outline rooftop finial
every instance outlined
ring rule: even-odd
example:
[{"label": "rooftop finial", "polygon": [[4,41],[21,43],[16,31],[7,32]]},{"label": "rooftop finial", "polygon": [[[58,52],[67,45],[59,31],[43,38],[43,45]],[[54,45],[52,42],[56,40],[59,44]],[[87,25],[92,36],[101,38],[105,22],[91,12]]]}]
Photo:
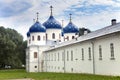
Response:
[{"label": "rooftop finial", "polygon": [[64,20],[62,20],[62,28],[64,25]]},{"label": "rooftop finial", "polygon": [[38,23],[39,16],[39,12],[35,13],[37,14],[37,21]]},{"label": "rooftop finial", "polygon": [[69,16],[70,14],[70,23],[72,19],[71,20],[71,16],[72,14],[70,12]]},{"label": "rooftop finial", "polygon": [[33,23],[35,23],[35,19],[33,19]]},{"label": "rooftop finial", "polygon": [[51,14],[52,17],[52,8],[54,7],[50,6]]}]

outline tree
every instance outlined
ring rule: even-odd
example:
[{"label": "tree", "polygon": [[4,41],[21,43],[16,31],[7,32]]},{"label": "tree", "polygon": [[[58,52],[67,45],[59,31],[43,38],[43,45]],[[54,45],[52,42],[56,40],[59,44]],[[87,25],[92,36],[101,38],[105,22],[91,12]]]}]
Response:
[{"label": "tree", "polygon": [[79,28],[79,36],[85,35],[84,34],[85,32],[90,33],[92,31],[88,29],[83,27],[84,28]]},{"label": "tree", "polygon": [[25,49],[27,44],[25,44],[27,43],[23,41],[23,39],[22,35],[17,32],[16,30],[8,28],[6,30],[4,27],[0,27],[0,68],[5,68],[5,65],[8,65],[12,67],[13,68],[20,68],[22,64],[25,64]]}]

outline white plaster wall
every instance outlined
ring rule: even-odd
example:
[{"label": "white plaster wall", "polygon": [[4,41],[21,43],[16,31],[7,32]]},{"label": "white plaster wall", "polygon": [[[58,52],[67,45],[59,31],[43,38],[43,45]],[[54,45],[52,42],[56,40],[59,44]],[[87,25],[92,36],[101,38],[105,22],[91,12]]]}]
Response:
[{"label": "white plaster wall", "polygon": [[[63,67],[64,62],[63,62],[62,58],[62,54],[63,50],[60,50],[59,53],[59,62],[58,59],[58,52],[54,51],[52,51],[49,53],[47,53],[47,62],[46,60],[47,66],[46,64],[47,68],[47,72],[64,72]],[[53,54],[53,58],[52,60],[52,56]],[[50,54],[50,59],[49,57]],[[56,59],[55,57],[56,54]]]},{"label": "white plaster wall", "polygon": [[[52,41],[61,40],[61,38],[59,38],[59,35],[61,35],[61,29],[47,29],[46,32],[48,39],[49,40],[54,40]],[[52,33],[55,33],[55,39],[52,39]]]},{"label": "white plaster wall", "polygon": [[[80,73],[93,73],[93,59],[92,50],[91,46],[92,46],[90,41],[86,42],[85,40],[85,42],[74,44],[76,45],[73,45],[74,48],[72,49],[76,50],[73,52],[75,52],[74,57],[75,55],[75,58],[79,59],[75,62],[77,63],[76,70],[77,71]],[[89,60],[89,53],[88,49],[90,46],[91,50],[91,60]],[[84,50],[84,60],[82,60],[82,49],[81,51],[82,47]]]},{"label": "white plaster wall", "polygon": [[[81,43],[83,44],[78,43],[80,44],[75,44],[60,48],[50,51],[46,52],[49,56],[50,53],[50,55],[54,54],[53,55],[59,52],[60,60],[54,61],[50,60],[50,62],[48,59],[47,63],[47,67],[48,65],[47,70],[49,72],[64,72],[64,68],[65,70],[65,72],[74,73],[93,73],[93,67],[92,69],[93,63],[92,65],[92,60],[88,60],[89,56],[88,58],[88,47],[92,46],[91,45],[90,43]],[[85,47],[83,48],[85,48],[84,54],[85,58],[83,62],[81,59],[81,48]],[[65,55],[65,59],[63,62],[62,57],[62,53],[66,54]],[[73,51],[73,61],[71,61],[71,51]],[[67,60],[67,51],[69,51],[69,60]]]},{"label": "white plaster wall", "polygon": [[[96,40],[95,41],[95,62],[96,68],[95,66],[96,74],[107,75],[120,75],[120,33],[116,33],[114,34],[100,38]],[[111,60],[110,57],[111,59],[110,47],[110,43],[113,43],[114,45],[114,52],[115,60]],[[99,45],[103,46],[102,47],[102,55],[103,59],[101,60],[99,60],[99,47],[98,49]]]},{"label": "white plaster wall", "polygon": [[[38,70],[39,72],[42,71],[42,66],[40,66],[43,59],[45,58],[43,71],[50,72],[62,72],[77,73],[93,73],[93,52],[94,52],[94,56],[95,60],[94,59],[95,65],[95,74],[108,75],[120,75],[120,48],[120,33],[116,33],[112,34],[104,36],[94,39],[82,42],[76,43],[78,44],[73,44],[61,47],[43,53],[48,55],[46,57],[44,56],[42,51],[48,48],[49,47],[38,47],[40,48],[34,47],[30,47],[30,48],[26,53],[26,55],[31,54],[29,55],[30,57],[29,59],[30,63],[25,65],[28,66],[27,70],[31,72],[36,72]],[[113,43],[114,45],[114,50],[115,60],[111,60],[110,57],[110,43]],[[99,45],[103,46],[102,47],[102,60],[99,60]],[[33,58],[33,54],[34,52],[38,52],[39,54],[39,60]],[[89,46],[91,49],[91,60],[89,60],[88,50]],[[73,52],[73,61],[70,60],[71,54],[70,56],[71,49]],[[83,48],[84,50],[84,60],[82,60],[82,53],[81,49]],[[34,69],[35,64],[36,65],[38,65],[38,63],[40,64],[38,68],[40,69]],[[62,53],[66,54],[65,55],[65,60],[62,60]],[[69,51],[69,61],[67,61],[67,51]],[[52,59],[49,60],[49,54],[51,58],[52,54],[53,55]],[[58,52],[59,54],[59,62],[58,59]],[[93,46],[91,42],[95,43],[94,44]],[[56,61],[55,58],[55,53],[56,55]],[[73,71],[71,70],[73,67]],[[93,49],[94,51],[92,51]],[[46,59],[47,57],[47,61]],[[27,59],[26,60],[27,62]]]},{"label": "white plaster wall", "polygon": [[[95,70],[95,74],[108,75],[120,75],[120,68],[119,70],[120,64],[120,48],[119,50],[120,46],[120,42],[119,44],[120,39],[120,35],[119,35],[120,33],[116,33],[114,34],[108,35],[94,39],[95,40],[90,40],[82,42],[79,42],[79,43],[66,46],[65,46],[58,48],[55,49],[47,52],[46,53],[51,55],[51,54],[55,55],[54,54],[59,52],[60,53],[60,58],[61,60],[62,55],[61,54],[63,52],[65,52],[65,64],[64,66],[64,61],[60,60],[60,61],[47,61],[47,72],[64,72],[63,66],[64,68],[65,66],[65,72],[74,73],[92,73],[93,75],[94,71],[92,70]],[[111,60],[110,57],[110,43],[113,43],[114,45],[114,50],[115,60]],[[73,51],[73,61],[69,60],[68,62],[67,60],[67,51],[69,51],[69,54],[72,49]],[[99,45],[103,46],[102,47],[102,55],[103,59],[101,60],[99,60]],[[91,58],[92,58],[90,61],[89,59],[88,50],[89,46],[91,49]],[[81,49],[83,48],[84,50],[84,60],[82,60],[82,53]],[[93,68],[93,52],[94,52],[94,59],[95,64]],[[92,44],[92,42],[94,42],[94,46]],[[93,46],[94,48],[94,50],[95,51],[93,51]],[[70,53],[69,56],[70,57],[71,57]],[[71,70],[73,67],[73,71]],[[59,69],[57,68],[60,67]]]},{"label": "white plaster wall", "polygon": [[[31,40],[30,45],[45,45],[46,43],[46,37],[45,33],[41,32],[37,32],[39,33],[32,33],[30,34],[30,38]],[[37,40],[38,36],[40,36],[40,41]],[[34,36],[34,41],[32,40],[32,36]],[[44,36],[44,40],[43,38]]]},{"label": "white plaster wall", "polygon": [[[27,58],[26,59],[27,65],[25,66],[27,66],[26,70],[29,72],[42,72],[43,70],[43,62],[44,64],[43,60],[43,56],[42,52],[47,48],[49,47],[45,46],[30,46],[30,47],[26,52],[26,57],[29,57]],[[37,58],[34,58],[34,52],[37,52]],[[37,66],[37,68],[34,67]],[[29,67],[29,71],[28,69]]]},{"label": "white plaster wall", "polygon": [[[34,58],[34,52],[37,52],[37,55],[39,55],[38,52],[38,47],[36,46],[32,47],[30,47],[29,52],[29,72],[38,72],[38,57],[36,58]],[[37,66],[37,68],[34,67]]]}]

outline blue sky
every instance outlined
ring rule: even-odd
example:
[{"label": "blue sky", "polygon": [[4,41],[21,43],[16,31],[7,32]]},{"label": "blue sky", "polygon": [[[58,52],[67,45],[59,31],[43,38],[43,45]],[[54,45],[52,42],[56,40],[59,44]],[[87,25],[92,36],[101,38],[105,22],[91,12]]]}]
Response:
[{"label": "blue sky", "polygon": [[117,19],[117,22],[120,22],[120,0],[0,0],[0,6],[1,4],[0,11],[0,26],[3,26],[7,28],[7,27],[15,29],[24,36],[24,41],[26,38],[26,34],[29,29],[33,23],[33,18],[36,18],[36,12],[39,12],[39,20],[41,23],[45,22],[48,18],[50,14],[50,6],[51,4],[54,8],[53,9],[53,13],[54,17],[61,23],[63,19],[64,21],[64,27],[69,21],[69,14],[72,13],[72,20],[75,25],[79,27],[84,27],[88,28],[93,31],[109,25],[112,18]]}]

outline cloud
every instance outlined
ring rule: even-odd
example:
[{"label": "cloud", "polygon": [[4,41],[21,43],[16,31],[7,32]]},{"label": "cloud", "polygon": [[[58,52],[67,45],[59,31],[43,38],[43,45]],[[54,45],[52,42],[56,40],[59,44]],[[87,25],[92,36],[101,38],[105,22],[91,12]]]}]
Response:
[{"label": "cloud", "polygon": [[20,1],[12,1],[12,3],[8,2],[7,3],[3,2],[5,3],[0,3],[1,7],[0,8],[0,15],[1,13],[0,17],[7,17],[14,16],[21,13],[25,11],[27,11],[27,9],[28,9],[32,6],[26,2]]},{"label": "cloud", "polygon": [[0,0],[0,6],[1,4],[0,11],[0,25],[3,26],[13,28],[15,29],[24,36],[24,39],[26,39],[26,34],[29,29],[33,23],[33,18],[36,18],[36,12],[39,12],[39,20],[41,23],[45,22],[48,18],[50,14],[50,10],[49,6],[52,5],[53,7],[53,14],[56,19],[61,23],[62,21],[60,20],[64,20],[64,26],[66,26],[68,24],[69,20],[69,13],[73,13],[72,18],[73,23],[77,25],[79,27],[86,27],[92,30],[94,30],[98,29],[102,27],[104,27],[110,24],[110,20],[113,18],[114,18],[118,19],[119,22],[120,20],[120,18],[119,18],[120,14],[120,1],[118,0]]}]

